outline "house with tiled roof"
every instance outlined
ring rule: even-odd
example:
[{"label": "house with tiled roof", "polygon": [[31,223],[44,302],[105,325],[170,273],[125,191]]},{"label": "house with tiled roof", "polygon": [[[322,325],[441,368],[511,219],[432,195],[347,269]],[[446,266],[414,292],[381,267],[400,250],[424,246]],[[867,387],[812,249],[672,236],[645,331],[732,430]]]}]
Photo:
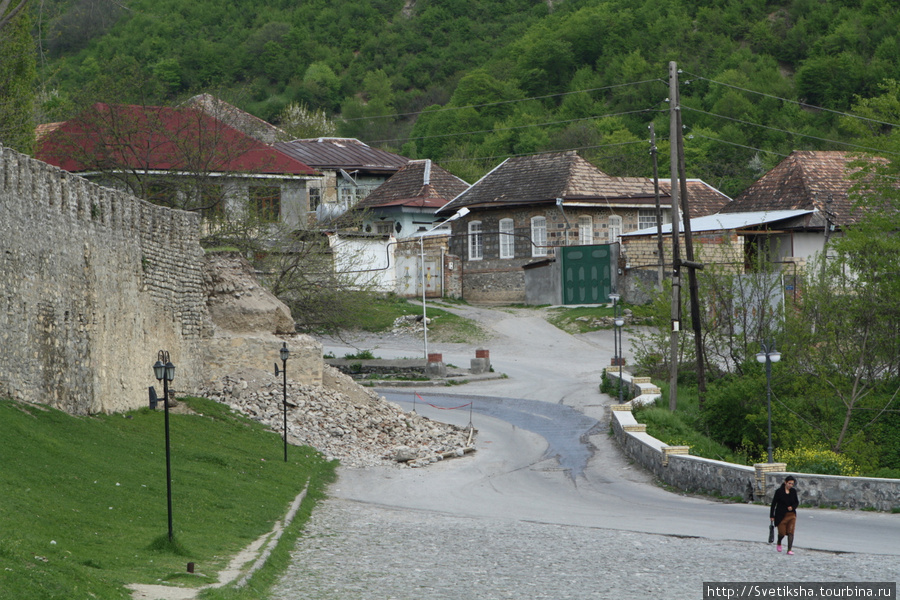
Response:
[{"label": "house with tiled roof", "polygon": [[357,139],[346,138],[323,137],[275,143],[274,148],[314,168],[323,175],[318,181],[310,185],[309,204],[319,222],[326,222],[342,214],[357,204],[409,162],[408,158],[383,150],[371,147]]},{"label": "house with tiled roof", "polygon": [[[652,179],[609,176],[572,151],[509,158],[437,212],[446,219],[464,206],[470,213],[452,223],[451,253],[461,257],[463,268],[462,296],[470,301],[593,303],[607,302],[609,293],[616,287],[619,237],[624,233],[657,224],[657,201],[663,222],[668,221],[671,202],[667,184],[660,184],[658,192]],[[691,186],[702,193],[703,202],[697,210],[717,210],[730,199],[701,182],[692,182]]]},{"label": "house with tiled roof", "polygon": [[[691,220],[691,231],[700,236],[699,242],[708,256],[715,255],[717,262],[731,262],[738,268],[751,269],[756,261],[763,260],[777,264],[803,265],[808,259],[824,250],[827,240],[841,235],[844,228],[857,222],[863,214],[852,204],[851,187],[856,183],[851,176],[858,168],[851,164],[859,157],[843,151],[795,151],[716,213]],[[625,236],[626,255],[630,262],[640,263],[647,258],[636,250],[642,239],[654,237],[655,231],[645,230]],[[663,230],[664,235],[672,235],[668,227]]]},{"label": "house with tiled roof", "polygon": [[202,212],[206,226],[226,214],[253,214],[263,222],[283,222],[298,228],[306,227],[308,210],[306,183],[320,176],[312,167],[271,147],[192,106],[170,107],[101,104],[97,103],[71,120],[40,128],[36,148],[36,158],[101,184],[126,190],[162,205]]},{"label": "house with tiled roof", "polygon": [[394,235],[398,237],[406,237],[429,230],[439,219],[435,215],[436,211],[469,188],[469,184],[434,163],[429,159],[410,161],[385,182],[357,204],[355,209],[363,212],[363,229],[368,232]]}]

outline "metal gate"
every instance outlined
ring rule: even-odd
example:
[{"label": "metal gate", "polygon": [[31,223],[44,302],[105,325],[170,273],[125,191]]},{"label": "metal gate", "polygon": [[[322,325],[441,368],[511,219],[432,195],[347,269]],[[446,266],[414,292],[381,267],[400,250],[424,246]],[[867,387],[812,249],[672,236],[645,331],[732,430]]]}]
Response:
[{"label": "metal gate", "polygon": [[600,304],[609,302],[608,297],[612,290],[612,258],[613,254],[611,245],[590,245],[561,247],[562,267],[563,304]]},{"label": "metal gate", "polygon": [[[422,298],[421,258],[412,256],[398,256],[396,260],[397,274],[397,292],[400,296]],[[425,260],[425,285],[426,297],[442,297],[442,282],[438,261],[426,255]]]}]

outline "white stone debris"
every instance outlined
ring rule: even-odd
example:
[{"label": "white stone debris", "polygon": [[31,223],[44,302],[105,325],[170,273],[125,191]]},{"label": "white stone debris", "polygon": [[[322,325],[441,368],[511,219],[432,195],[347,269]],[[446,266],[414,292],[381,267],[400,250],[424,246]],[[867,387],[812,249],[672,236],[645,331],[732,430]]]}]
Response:
[{"label": "white stone debris", "polygon": [[[343,466],[360,468],[393,462],[410,467],[421,467],[448,457],[461,456],[471,451],[469,430],[431,420],[416,414],[404,412],[400,406],[357,384],[326,365],[323,386],[303,385],[287,380],[287,405],[288,439],[290,443],[312,446],[329,459],[339,459]],[[221,378],[202,391],[204,396],[225,404],[234,410],[264,424],[281,435],[283,431],[283,383],[281,378],[261,370],[246,369]]]}]

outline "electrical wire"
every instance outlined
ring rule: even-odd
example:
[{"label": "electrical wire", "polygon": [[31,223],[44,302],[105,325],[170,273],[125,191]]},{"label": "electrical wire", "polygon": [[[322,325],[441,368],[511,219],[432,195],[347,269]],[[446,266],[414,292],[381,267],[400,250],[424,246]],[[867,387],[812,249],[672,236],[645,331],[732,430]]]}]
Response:
[{"label": "electrical wire", "polygon": [[898,124],[878,120],[849,113],[826,108],[812,105],[798,101],[792,100],[777,96],[760,92],[721,82],[697,75],[685,73],[696,79],[705,81],[733,89],[758,95],[803,107],[861,120],[881,125],[885,125],[893,127],[900,127]]},{"label": "electrical wire", "polygon": [[583,93],[589,93],[608,90],[623,87],[633,86],[656,82],[666,83],[664,80],[656,78],[647,80],[617,84],[601,87],[526,98],[463,106],[446,106],[435,109],[375,116],[357,117],[349,119],[342,119],[346,122],[387,118],[398,118],[419,115],[466,109],[468,108],[475,109],[515,103],[554,98]]}]

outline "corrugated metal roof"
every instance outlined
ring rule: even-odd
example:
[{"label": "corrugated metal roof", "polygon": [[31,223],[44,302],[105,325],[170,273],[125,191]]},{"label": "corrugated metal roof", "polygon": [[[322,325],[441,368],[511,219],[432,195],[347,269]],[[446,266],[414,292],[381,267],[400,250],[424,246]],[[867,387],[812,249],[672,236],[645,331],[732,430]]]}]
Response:
[{"label": "corrugated metal roof", "polygon": [[[814,210],[777,210],[775,211],[763,211],[740,213],[721,213],[695,218],[690,221],[692,233],[735,230],[772,223],[814,213]],[[623,237],[657,235],[657,226],[621,234]],[[662,229],[662,234],[671,234],[672,230],[671,224],[663,224]]]},{"label": "corrugated metal roof", "polygon": [[267,145],[194,107],[171,108],[154,106],[112,105],[97,103],[74,119],[63,123],[42,137],[37,145],[36,158],[71,172],[109,168],[126,168],[156,170],[196,171],[293,175],[315,175],[316,171],[306,164]]},{"label": "corrugated metal roof", "polygon": [[314,139],[301,139],[288,142],[274,144],[274,147],[297,160],[316,168],[334,170],[338,169],[394,173],[409,162],[408,158],[369,146],[359,140],[351,138],[316,138]]}]

